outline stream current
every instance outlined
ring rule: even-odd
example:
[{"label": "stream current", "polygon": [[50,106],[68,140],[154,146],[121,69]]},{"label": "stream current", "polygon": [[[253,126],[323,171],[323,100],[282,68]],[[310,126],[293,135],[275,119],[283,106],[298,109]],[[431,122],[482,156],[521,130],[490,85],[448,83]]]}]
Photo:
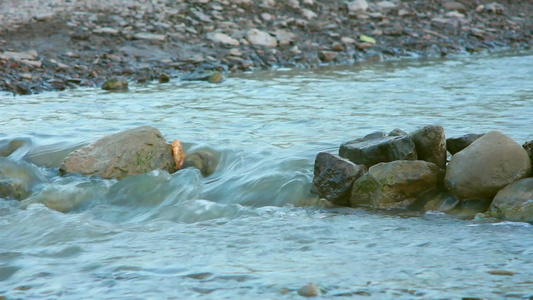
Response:
[{"label": "stream current", "polygon": [[[525,223],[505,222],[480,222],[432,212],[417,215],[360,209],[325,207],[310,191],[315,155],[321,151],[337,152],[342,142],[374,132],[399,128],[408,132],[429,124],[443,125],[448,137],[499,130],[521,143],[533,139],[533,53],[508,53],[494,55],[432,60],[394,61],[310,70],[281,69],[233,75],[221,84],[175,81],[166,84],[132,85],[127,93],[111,93],[96,89],[80,89],[18,97],[0,93],[0,146],[17,139],[24,145],[4,159],[24,165],[42,179],[29,198],[41,201],[82,201],[82,206],[69,213],[54,212],[38,202],[23,208],[17,200],[0,199],[0,298],[21,299],[294,299],[300,286],[313,281],[322,288],[322,298],[401,299],[459,299],[465,297],[492,299],[533,297],[533,226]],[[119,181],[88,177],[59,175],[58,166],[70,151],[107,135],[143,125],[156,126],[168,140],[181,139],[187,152],[208,149],[221,158],[216,172],[205,179],[197,169],[185,169],[172,174],[156,171]]]}]

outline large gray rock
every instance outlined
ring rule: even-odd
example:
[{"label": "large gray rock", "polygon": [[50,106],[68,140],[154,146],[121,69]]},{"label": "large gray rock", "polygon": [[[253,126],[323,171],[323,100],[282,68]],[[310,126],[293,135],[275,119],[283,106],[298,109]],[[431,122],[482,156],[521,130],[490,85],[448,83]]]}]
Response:
[{"label": "large gray rock", "polygon": [[345,143],[340,146],[339,153],[340,156],[349,160],[358,165],[365,165],[367,168],[381,162],[389,162],[397,160],[417,160],[417,154],[415,145],[411,139],[407,136],[387,136],[382,132],[370,134],[362,138],[356,139]]},{"label": "large gray rock", "polygon": [[411,133],[409,136],[416,146],[416,150],[419,160],[431,162],[443,169],[445,169],[447,156],[446,149],[446,141],[444,128],[442,126],[434,125],[429,125]]},{"label": "large gray rock", "polygon": [[60,169],[65,172],[79,173],[86,176],[93,175],[97,175],[107,179],[115,178],[121,179],[131,175],[145,173],[157,169],[165,170],[171,173],[176,171],[175,163],[172,153],[171,146],[167,142],[158,129],[148,126],[144,126],[107,136],[88,146],[79,149],[68,156],[65,160]]},{"label": "large gray rock", "polygon": [[257,29],[251,29],[246,32],[246,38],[250,44],[255,45],[263,46],[271,48],[277,46],[277,39],[269,34],[268,32],[261,31]]},{"label": "large gray rock", "polygon": [[460,137],[452,138],[448,138],[446,141],[446,147],[447,149],[452,155],[466,148],[467,147],[476,140],[483,136],[485,134],[467,134]]},{"label": "large gray rock", "polygon": [[452,156],[447,168],[445,180],[445,185],[448,191],[460,199],[491,199],[501,189],[507,185],[515,181],[529,176],[532,168],[530,158],[524,149],[514,140],[498,131],[491,131],[475,141],[468,147]]},{"label": "large gray rock", "polygon": [[345,205],[348,203],[351,189],[354,181],[363,175],[365,171],[363,168],[351,162],[336,155],[324,152],[322,152],[317,154],[314,167],[314,176],[313,180],[312,191],[336,205]]},{"label": "large gray rock", "polygon": [[497,193],[489,209],[489,213],[493,214],[508,220],[515,221],[528,222],[533,223],[533,178],[527,178],[511,183]]},{"label": "large gray rock", "polygon": [[426,193],[437,189],[442,181],[443,173],[439,167],[432,163],[417,160],[415,161],[396,161],[388,163],[381,163],[371,167],[367,173],[354,182],[350,199],[351,206],[368,206],[376,208],[406,208],[412,205]]}]

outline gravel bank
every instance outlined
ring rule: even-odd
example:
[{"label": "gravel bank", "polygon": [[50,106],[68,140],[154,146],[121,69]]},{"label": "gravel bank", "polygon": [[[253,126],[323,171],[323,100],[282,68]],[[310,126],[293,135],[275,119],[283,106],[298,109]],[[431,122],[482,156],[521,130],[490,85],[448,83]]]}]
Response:
[{"label": "gravel bank", "polygon": [[481,0],[473,1],[384,1],[356,0],[351,2],[306,0],[277,1],[273,0],[198,0],[194,1],[156,0],[109,0],[103,5],[101,1],[33,0],[7,0],[0,3],[0,89],[17,94],[30,94],[50,90],[59,90],[81,86],[99,86],[108,78],[118,75],[125,76],[131,81],[144,82],[170,76],[171,80],[205,78],[206,73],[218,71],[225,73],[282,66],[304,68],[332,64],[346,64],[367,60],[382,60],[405,57],[434,57],[458,54],[473,55],[480,52],[508,49],[530,49],[533,36],[533,4],[529,1],[515,1],[497,2]]}]

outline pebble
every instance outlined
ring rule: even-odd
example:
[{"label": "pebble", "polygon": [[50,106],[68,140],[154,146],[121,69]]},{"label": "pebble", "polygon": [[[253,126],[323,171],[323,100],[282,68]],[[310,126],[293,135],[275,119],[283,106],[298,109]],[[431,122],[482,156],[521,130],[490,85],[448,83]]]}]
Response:
[{"label": "pebble", "polygon": [[321,294],[321,291],[319,285],[313,282],[310,282],[303,286],[298,290],[298,294],[301,296],[306,297],[313,297],[317,296]]}]

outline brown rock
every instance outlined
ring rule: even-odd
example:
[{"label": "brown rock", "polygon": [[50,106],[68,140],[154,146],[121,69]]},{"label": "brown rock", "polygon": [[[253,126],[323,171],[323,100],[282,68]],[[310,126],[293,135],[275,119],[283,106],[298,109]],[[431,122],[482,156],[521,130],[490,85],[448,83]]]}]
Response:
[{"label": "brown rock", "polygon": [[404,160],[387,163],[381,163],[371,167],[367,173],[354,182],[350,199],[351,206],[368,206],[376,208],[406,208],[412,205],[426,193],[437,189],[441,182],[443,176],[442,171],[439,167],[432,163],[419,160],[409,161]]},{"label": "brown rock", "polygon": [[348,204],[351,189],[354,181],[363,175],[365,171],[365,169],[351,162],[336,155],[324,152],[321,152],[316,156],[314,168],[314,176],[313,180],[312,191],[316,193],[321,197],[337,205],[344,205]]},{"label": "brown rock", "polygon": [[65,160],[60,168],[62,172],[79,173],[86,176],[93,175],[97,175],[107,179],[114,178],[121,179],[131,175],[142,174],[157,169],[164,170],[170,172],[176,171],[175,162],[172,153],[171,147],[157,129],[149,126],[143,126],[114,134],[103,138],[88,146],[82,148],[70,154]]},{"label": "brown rock", "polygon": [[507,220],[533,223],[533,178],[526,178],[510,184],[498,192],[492,202],[489,212]]},{"label": "brown rock", "polygon": [[446,159],[447,155],[446,150],[446,141],[444,128],[441,126],[433,125],[429,125],[415,131],[409,135],[412,141],[415,143],[418,159],[434,163],[440,168],[445,169],[446,165]]},{"label": "brown rock", "polygon": [[338,55],[338,53],[331,51],[319,51],[318,54],[319,59],[324,62],[328,62],[332,61],[336,59]]},{"label": "brown rock", "polygon": [[492,131],[478,139],[465,149],[455,154],[452,158],[447,167],[445,182],[446,189],[455,196],[461,199],[491,199],[501,189],[514,181],[530,176],[532,168],[531,161],[526,151],[514,140],[498,131]]}]

